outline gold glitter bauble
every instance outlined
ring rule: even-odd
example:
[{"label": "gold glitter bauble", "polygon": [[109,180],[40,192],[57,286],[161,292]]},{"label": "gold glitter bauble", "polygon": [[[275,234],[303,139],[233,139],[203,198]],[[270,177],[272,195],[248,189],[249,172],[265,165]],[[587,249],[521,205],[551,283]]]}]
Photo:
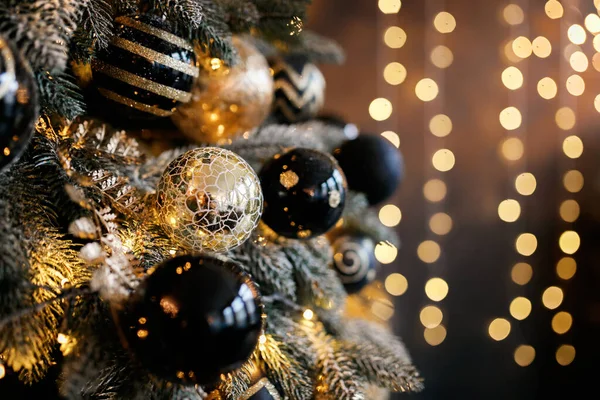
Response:
[{"label": "gold glitter bauble", "polygon": [[206,147],[188,151],[170,163],[163,174],[157,189],[157,212],[163,228],[177,243],[191,251],[206,251],[223,252],[239,246],[247,239],[258,224],[262,213],[263,198],[259,180],[256,174],[246,161],[233,152],[220,148]]},{"label": "gold glitter bauble", "polygon": [[233,43],[239,54],[239,62],[231,67],[225,65],[220,59],[201,54],[196,55],[201,70],[193,88],[191,101],[179,107],[171,118],[184,134],[198,142],[217,144],[227,144],[235,137],[243,134],[260,125],[269,114],[273,98],[273,81],[268,64],[264,56],[248,41],[234,36]]}]

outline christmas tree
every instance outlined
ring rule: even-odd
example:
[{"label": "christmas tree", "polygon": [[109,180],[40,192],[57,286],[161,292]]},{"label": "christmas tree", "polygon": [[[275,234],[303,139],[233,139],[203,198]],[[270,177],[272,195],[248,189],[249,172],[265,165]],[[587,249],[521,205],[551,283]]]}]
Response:
[{"label": "christmas tree", "polygon": [[[400,181],[403,163],[396,149],[380,137],[358,134],[354,126],[339,119],[321,115],[325,82],[316,64],[343,62],[343,53],[334,42],[302,28],[308,0],[7,0],[0,3],[0,100],[3,104],[0,129],[0,378],[17,378],[26,385],[56,376],[48,370],[60,370],[56,385],[63,399],[383,399],[388,391],[418,391],[423,384],[402,343],[364,305],[377,293],[375,245],[381,242],[399,243],[393,232],[382,226],[370,206],[390,196]],[[1,383],[0,398],[13,398]]]}]

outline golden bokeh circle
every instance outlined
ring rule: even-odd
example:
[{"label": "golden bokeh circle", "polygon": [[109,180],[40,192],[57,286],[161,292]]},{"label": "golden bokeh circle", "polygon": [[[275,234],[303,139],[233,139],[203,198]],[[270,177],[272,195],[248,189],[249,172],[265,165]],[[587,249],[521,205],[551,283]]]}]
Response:
[{"label": "golden bokeh circle", "polygon": [[392,103],[388,99],[384,98],[375,98],[370,104],[369,109],[369,113],[372,118],[377,121],[383,121],[387,119],[391,116],[393,110]]},{"label": "golden bokeh circle", "polygon": [[437,242],[431,240],[427,240],[420,243],[417,249],[417,254],[420,260],[426,263],[432,263],[436,262],[439,258],[441,254],[441,248]]},{"label": "golden bokeh circle", "polygon": [[566,172],[563,178],[563,184],[566,190],[571,193],[577,193],[581,191],[584,185],[584,179],[583,175],[580,171],[576,170],[571,170]]},{"label": "golden bokeh circle", "polygon": [[533,270],[531,266],[526,263],[521,262],[514,265],[511,271],[511,278],[513,282],[517,284],[522,286],[527,284],[531,279],[533,274]]},{"label": "golden bokeh circle", "polygon": [[402,274],[398,273],[391,273],[385,280],[384,285],[386,290],[390,295],[395,296],[401,296],[407,291],[408,287],[408,282],[406,278]]},{"label": "golden bokeh circle", "polygon": [[586,55],[581,51],[576,51],[570,55],[569,61],[571,68],[577,72],[584,72],[588,69],[589,65],[589,61]]},{"label": "golden bokeh circle", "polygon": [[433,135],[439,137],[443,137],[447,136],[451,133],[453,126],[452,121],[447,115],[441,114],[436,115],[430,120],[429,127],[430,130]]},{"label": "golden bokeh circle", "polygon": [[524,80],[522,72],[517,68],[513,66],[509,66],[502,72],[501,77],[504,86],[511,90],[515,90],[521,88],[523,84],[523,80]]},{"label": "golden bokeh circle", "polygon": [[395,246],[388,242],[381,242],[376,245],[374,253],[377,260],[382,264],[390,264],[396,260],[398,254],[398,250]]},{"label": "golden bokeh circle", "polygon": [[545,11],[547,16],[552,19],[557,19],[562,17],[564,13],[564,10],[562,5],[559,1],[555,0],[550,0],[546,2],[545,7]]},{"label": "golden bokeh circle", "polygon": [[442,201],[446,197],[447,191],[447,187],[445,183],[441,180],[437,179],[431,179],[424,184],[423,192],[426,199],[431,202],[437,202]]},{"label": "golden bokeh circle", "polygon": [[394,227],[398,225],[402,219],[402,215],[401,211],[397,206],[392,204],[389,204],[382,207],[379,212],[379,216],[380,222],[384,225],[388,227]]},{"label": "golden bokeh circle", "polygon": [[424,78],[419,81],[416,86],[415,89],[416,96],[422,101],[427,102],[434,100],[437,97],[439,90],[437,83],[432,79],[428,78]]},{"label": "golden bokeh circle", "polygon": [[576,96],[580,96],[584,93],[585,89],[585,82],[581,76],[574,74],[567,78],[566,85],[567,90],[571,95]]},{"label": "golden bokeh circle", "polygon": [[393,49],[397,49],[403,47],[406,42],[407,38],[406,32],[401,28],[397,26],[388,27],[384,33],[384,41],[387,46]]},{"label": "golden bokeh circle", "polygon": [[566,222],[570,223],[574,222],[579,218],[580,212],[580,207],[577,201],[570,199],[562,202],[559,208],[559,213],[562,219]]},{"label": "golden bokeh circle", "polygon": [[449,33],[453,32],[456,27],[456,21],[453,15],[447,12],[443,11],[443,12],[438,13],[434,19],[434,26],[437,31],[441,33]]},{"label": "golden bokeh circle", "polygon": [[540,58],[546,58],[550,56],[552,51],[552,46],[550,41],[546,37],[542,36],[538,36],[533,40],[532,45],[532,50],[535,55]]},{"label": "golden bokeh circle", "polygon": [[447,149],[440,149],[434,153],[432,159],[432,163],[435,169],[442,172],[446,172],[451,170],[455,164],[455,158],[454,154],[451,150]]},{"label": "golden bokeh circle", "polygon": [[566,106],[560,108],[555,115],[555,121],[558,127],[563,130],[570,130],[575,126],[576,122],[576,115],[574,111],[570,107]]},{"label": "golden bokeh circle", "polygon": [[524,153],[524,146],[522,141],[518,138],[514,137],[511,137],[504,140],[501,145],[500,149],[502,156],[506,159],[510,161],[516,161],[522,158]]},{"label": "golden bokeh circle", "polygon": [[448,214],[444,213],[436,213],[430,218],[429,222],[429,226],[432,232],[438,235],[446,235],[451,231],[453,224],[452,218]]},{"label": "golden bokeh circle", "polygon": [[534,234],[528,233],[524,233],[519,235],[515,243],[515,246],[518,253],[524,256],[530,256],[536,251],[537,247],[537,239]]},{"label": "golden bokeh circle", "polygon": [[499,118],[501,125],[507,130],[514,130],[520,127],[522,122],[522,116],[519,110],[515,106],[510,106],[501,111]]},{"label": "golden bokeh circle", "polygon": [[488,333],[491,338],[497,341],[500,341],[506,339],[510,333],[511,329],[511,325],[509,321],[503,318],[496,318],[489,324],[488,329]]},{"label": "golden bokeh circle", "polygon": [[518,193],[524,196],[528,196],[533,194],[536,190],[537,182],[535,177],[533,174],[526,172],[528,173],[523,173],[517,176],[515,180],[515,187]]},{"label": "golden bokeh circle", "polygon": [[571,345],[561,345],[556,352],[556,359],[559,365],[566,366],[570,364],[574,361],[576,353],[575,348]]},{"label": "golden bokeh circle", "polygon": [[587,35],[585,31],[585,30],[581,25],[577,24],[574,24],[569,27],[567,31],[567,35],[569,39],[573,44],[580,45],[586,42]]},{"label": "golden bokeh circle", "polygon": [[558,334],[564,334],[569,331],[572,326],[573,319],[570,313],[564,311],[560,311],[552,318],[551,325],[554,332]]},{"label": "golden bokeh circle", "polygon": [[406,78],[407,74],[407,70],[401,63],[395,62],[391,62],[385,67],[383,73],[384,79],[388,84],[393,85],[398,85],[404,82]]},{"label": "golden bokeh circle", "polygon": [[515,55],[522,59],[527,58],[532,55],[533,49],[532,44],[530,40],[524,36],[518,36],[512,43],[512,49]]},{"label": "golden bokeh circle", "polygon": [[506,199],[501,202],[498,207],[498,214],[501,220],[505,222],[513,222],[517,221],[521,213],[521,208],[519,202],[513,199]]},{"label": "golden bokeh circle", "polygon": [[508,4],[503,10],[503,17],[506,22],[510,25],[518,25],[524,22],[524,13],[522,9],[519,5],[515,4]]},{"label": "golden bokeh circle", "polygon": [[523,320],[527,318],[530,314],[532,309],[532,305],[530,300],[524,297],[516,297],[511,303],[509,309],[511,316],[517,320]]},{"label": "golden bokeh circle", "polygon": [[425,292],[428,298],[434,301],[438,302],[444,300],[448,294],[449,287],[446,281],[440,278],[432,278],[428,280],[425,286]]},{"label": "golden bokeh circle", "polygon": [[447,332],[444,326],[440,324],[436,327],[432,329],[425,328],[424,333],[424,337],[427,343],[432,346],[437,346],[441,344],[446,338]]},{"label": "golden bokeh circle", "polygon": [[542,302],[545,307],[552,310],[558,308],[562,304],[564,297],[563,290],[556,286],[551,286],[544,291],[542,295]]},{"label": "golden bokeh circle", "polygon": [[581,242],[580,236],[577,232],[573,231],[566,231],[561,234],[559,240],[559,246],[562,251],[567,254],[571,255],[577,252],[580,246]]},{"label": "golden bokeh circle", "polygon": [[582,140],[578,136],[572,135],[564,139],[562,147],[564,154],[568,157],[572,159],[577,159],[582,155],[584,148]]},{"label": "golden bokeh circle", "polygon": [[448,47],[441,45],[437,45],[432,51],[430,55],[431,62],[437,67],[442,69],[447,68],[453,63],[454,57],[452,51]]},{"label": "golden bokeh circle", "polygon": [[526,345],[521,345],[515,350],[514,357],[515,362],[520,366],[523,367],[529,366],[535,359],[535,350],[532,346]]},{"label": "golden bokeh circle", "polygon": [[438,307],[434,306],[426,306],[421,310],[420,315],[420,320],[422,324],[425,328],[431,329],[435,328],[440,325],[443,319],[443,313]]},{"label": "golden bokeh circle", "polygon": [[577,264],[575,260],[571,257],[563,257],[558,262],[556,268],[557,274],[560,278],[564,280],[568,280],[572,278],[575,274],[577,269]]},{"label": "golden bokeh circle", "polygon": [[547,99],[552,99],[557,95],[558,89],[556,82],[552,78],[548,77],[544,77],[538,82],[537,89],[538,93],[542,98]]},{"label": "golden bokeh circle", "polygon": [[385,14],[393,14],[398,13],[401,8],[401,0],[379,0],[378,2],[378,6],[381,12]]}]

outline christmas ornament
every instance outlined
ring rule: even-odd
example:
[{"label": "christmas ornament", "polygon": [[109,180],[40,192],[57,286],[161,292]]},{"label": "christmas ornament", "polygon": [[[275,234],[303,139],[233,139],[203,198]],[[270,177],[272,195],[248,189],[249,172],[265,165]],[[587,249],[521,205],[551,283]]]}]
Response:
[{"label": "christmas ornament", "polygon": [[[281,400],[282,398],[273,384],[269,380],[269,379],[263,376],[261,371],[256,363],[253,362],[251,367],[254,372],[252,374],[250,387],[240,396],[235,398],[237,400]],[[218,390],[212,391],[214,392],[209,393],[205,400],[223,400],[227,397]]]},{"label": "christmas ornament", "polygon": [[192,251],[207,250],[217,252],[230,250],[240,245],[248,238],[259,222],[262,209],[263,198],[258,178],[252,168],[239,156],[228,150],[210,147],[206,147],[188,151],[170,163],[163,174],[157,188],[157,212],[163,228],[180,245]]},{"label": "christmas ornament", "polygon": [[118,324],[125,340],[125,344],[139,362],[152,373],[166,380],[187,384],[214,384],[222,374],[226,374],[238,368],[248,360],[258,342],[263,327],[262,306],[256,286],[247,274],[243,273],[237,264],[222,258],[203,255],[175,257],[159,265],[140,285],[117,314]]},{"label": "christmas ornament", "polygon": [[172,33],[168,22],[162,18],[146,15],[122,16],[115,19],[115,36],[106,50],[99,51],[92,62],[93,83],[97,90],[93,99],[92,107],[98,112],[115,123],[135,122],[138,126],[142,122],[170,116],[178,105],[190,101],[192,84],[199,73],[192,44],[180,37]]},{"label": "christmas ornament", "polygon": [[33,133],[34,124],[38,115],[37,92],[35,85],[35,79],[29,65],[25,61],[17,48],[7,41],[0,37],[0,164],[0,172],[13,161],[19,158],[24,151]]},{"label": "christmas ornament", "polygon": [[342,171],[330,155],[311,149],[298,148],[281,155],[277,155],[264,166],[259,174],[262,188],[265,199],[265,207],[263,213],[263,221],[278,234],[290,238],[296,238],[307,239],[324,233],[334,226],[342,215],[346,192],[346,182]]},{"label": "christmas ornament", "polygon": [[273,105],[273,115],[280,123],[293,123],[310,119],[316,115],[323,108],[325,92],[325,80],[319,69],[304,56],[296,54],[292,54],[284,58],[273,60],[271,64],[275,86],[275,97]]},{"label": "christmas ornament", "polygon": [[269,113],[273,98],[273,81],[266,58],[247,40],[239,37],[233,37],[233,43],[240,57],[236,65],[230,67],[224,64],[220,59],[212,58],[206,54],[199,55],[200,75],[193,88],[191,102],[179,107],[172,117],[173,121],[185,135],[199,142],[221,144],[260,125]]},{"label": "christmas ornament", "polygon": [[376,268],[377,264],[374,253],[375,245],[371,239],[363,235],[354,234],[343,235],[334,240],[332,246],[334,254],[332,266],[336,271],[347,292],[351,294],[359,291],[366,285],[374,280],[376,275]]},{"label": "christmas ornament", "polygon": [[367,196],[370,204],[376,204],[390,197],[399,185],[404,175],[404,167],[402,157],[397,149],[386,139],[378,135],[361,134],[358,138],[343,143],[339,148],[335,149],[333,154],[347,177],[349,189],[363,193]]}]

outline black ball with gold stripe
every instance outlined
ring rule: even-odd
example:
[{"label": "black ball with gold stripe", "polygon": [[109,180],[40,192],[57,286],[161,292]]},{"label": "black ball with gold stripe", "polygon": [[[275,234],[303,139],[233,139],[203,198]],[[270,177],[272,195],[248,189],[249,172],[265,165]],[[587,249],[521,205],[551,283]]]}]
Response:
[{"label": "black ball with gold stripe", "polygon": [[107,49],[100,51],[92,61],[93,85],[95,89],[91,106],[94,111],[117,125],[126,125],[129,121],[139,125],[144,122],[152,122],[158,119],[171,116],[180,103],[190,102],[192,85],[199,72],[193,47],[190,42],[172,33],[168,21],[160,17],[148,15],[137,16],[121,16],[115,19],[116,33]]},{"label": "black ball with gold stripe", "polygon": [[294,123],[307,120],[316,116],[323,107],[325,95],[325,80],[321,72],[315,64],[311,63],[307,57],[297,54],[291,54],[287,56],[270,61],[270,65],[273,72],[275,91],[273,107],[273,116],[280,123]]},{"label": "black ball with gold stripe", "polygon": [[0,172],[23,153],[33,133],[33,126],[37,118],[38,107],[37,100],[37,90],[35,86],[35,79],[29,66],[20,54],[17,48],[0,37]]},{"label": "black ball with gold stripe", "polygon": [[351,294],[359,291],[369,283],[375,279],[377,263],[374,252],[375,246],[374,242],[369,237],[356,233],[354,234],[345,234],[338,237],[334,240],[332,245],[334,256],[332,267],[334,268],[338,275],[347,292]]}]

